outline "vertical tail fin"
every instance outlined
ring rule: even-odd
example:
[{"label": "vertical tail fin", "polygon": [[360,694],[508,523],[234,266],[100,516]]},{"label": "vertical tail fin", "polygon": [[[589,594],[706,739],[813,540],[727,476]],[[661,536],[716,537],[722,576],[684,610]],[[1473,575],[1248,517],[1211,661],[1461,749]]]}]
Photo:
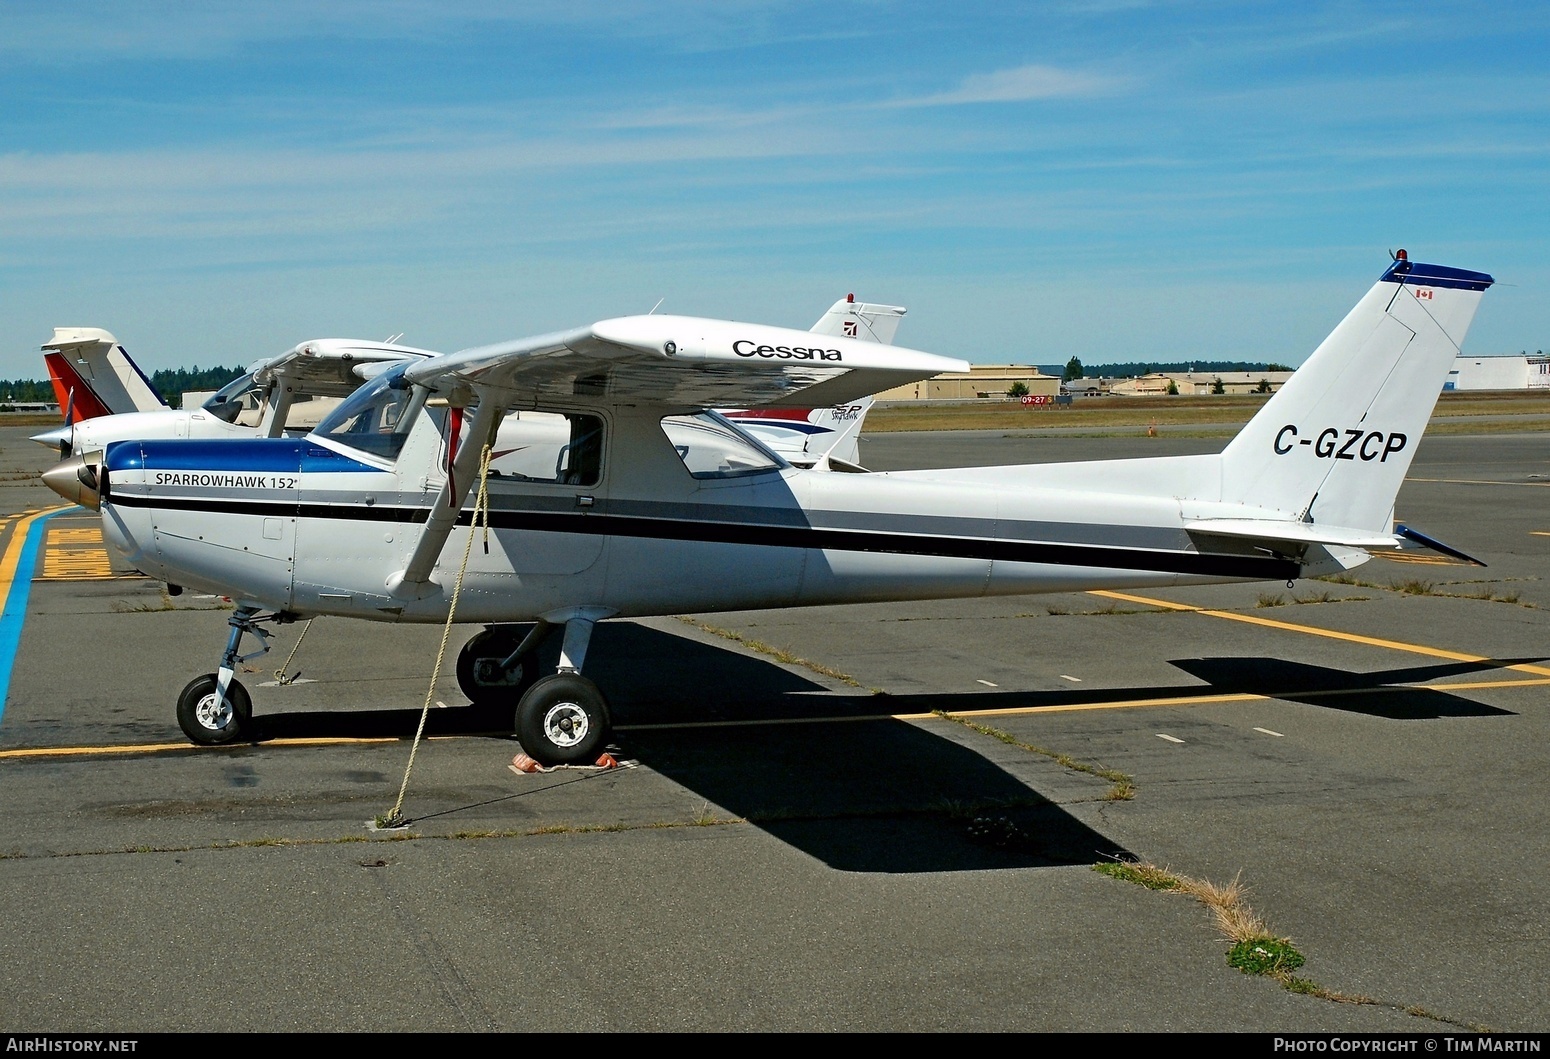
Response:
[{"label": "vertical tail fin", "polygon": [[56,328],[50,341],[42,346],[46,366],[58,403],[65,413],[67,424],[114,413],[161,410],[167,407],[148,379],[110,332],[96,328]]},{"label": "vertical tail fin", "polygon": [[1221,500],[1277,512],[1279,516],[1327,526],[1389,533],[1394,501],[1484,291],[1495,281],[1488,274],[1413,262],[1400,250],[1391,266],[1329,336],[1221,453]]},{"label": "vertical tail fin", "polygon": [[892,344],[900,321],[907,311],[905,307],[870,303],[857,303],[852,294],[835,303],[809,330],[814,333],[873,340],[883,344]]}]

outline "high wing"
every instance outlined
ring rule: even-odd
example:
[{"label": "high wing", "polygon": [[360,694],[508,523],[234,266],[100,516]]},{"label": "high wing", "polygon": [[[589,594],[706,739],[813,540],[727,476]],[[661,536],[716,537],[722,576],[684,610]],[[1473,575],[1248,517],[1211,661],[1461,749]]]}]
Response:
[{"label": "high wing", "polygon": [[584,395],[595,399],[684,411],[730,407],[810,407],[855,401],[881,390],[949,371],[968,371],[967,362],[866,340],[768,326],[686,317],[645,315],[604,320],[583,328],[474,348],[408,365],[402,379],[445,395],[453,407],[478,406],[465,438],[451,455],[446,488],[439,492],[407,566],[387,579],[390,594],[406,600],[438,590],[431,582],[432,572],[474,478],[482,449],[493,443],[504,408],[533,406],[547,399]]},{"label": "high wing", "polygon": [[284,353],[249,365],[255,383],[263,388],[278,380],[295,387],[300,393],[329,397],[347,397],[362,383],[364,373],[358,370],[362,365],[391,363],[401,360],[437,356],[436,352],[386,343],[352,339],[317,339],[301,343]]},{"label": "high wing", "polygon": [[582,328],[464,350],[408,366],[406,380],[441,390],[466,386],[502,396],[506,404],[526,404],[542,399],[578,394],[682,408],[816,407],[854,401],[888,388],[947,372],[969,370],[965,361],[870,341],[769,326],[677,316],[642,315],[604,320]]}]

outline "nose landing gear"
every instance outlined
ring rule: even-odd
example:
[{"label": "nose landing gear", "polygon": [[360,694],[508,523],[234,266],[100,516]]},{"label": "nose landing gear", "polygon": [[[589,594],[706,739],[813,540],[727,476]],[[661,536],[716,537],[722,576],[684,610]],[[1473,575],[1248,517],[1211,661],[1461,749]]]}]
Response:
[{"label": "nose landing gear", "polygon": [[[282,622],[289,619],[278,614],[260,619],[258,607],[240,605],[228,620],[232,632],[218,672],[197,677],[185,687],[177,702],[177,718],[181,729],[192,742],[206,746],[225,745],[251,738],[253,730],[250,695],[235,677],[237,666],[270,651],[268,640],[272,633],[262,627],[261,622]],[[238,654],[244,632],[260,638],[260,649],[247,655]]]}]

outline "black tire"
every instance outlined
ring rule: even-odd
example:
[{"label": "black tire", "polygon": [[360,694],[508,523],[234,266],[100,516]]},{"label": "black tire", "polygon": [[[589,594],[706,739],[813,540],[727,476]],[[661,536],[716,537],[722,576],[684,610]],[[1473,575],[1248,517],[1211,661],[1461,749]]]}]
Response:
[{"label": "black tire", "polygon": [[604,697],[590,680],[573,673],[558,673],[541,678],[523,696],[516,710],[516,733],[525,753],[543,765],[591,764],[600,757],[611,736],[611,720]]},{"label": "black tire", "polygon": [[540,656],[542,644],[536,646],[509,670],[502,673],[497,666],[518,647],[529,630],[524,626],[491,626],[475,635],[461,649],[456,662],[456,675],[461,692],[476,706],[505,705],[509,710],[511,701],[519,698],[538,678],[543,671]]},{"label": "black tire", "polygon": [[194,679],[182,691],[177,702],[177,716],[180,727],[192,742],[206,746],[225,745],[243,740],[252,730],[251,698],[243,685],[234,678],[228,684],[225,703],[217,710],[215,702],[219,675],[212,673]]}]

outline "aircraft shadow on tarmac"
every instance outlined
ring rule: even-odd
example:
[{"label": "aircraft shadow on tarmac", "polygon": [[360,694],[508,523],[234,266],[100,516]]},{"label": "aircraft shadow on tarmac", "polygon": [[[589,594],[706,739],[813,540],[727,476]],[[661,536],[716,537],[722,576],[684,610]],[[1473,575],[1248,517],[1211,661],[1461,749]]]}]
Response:
[{"label": "aircraft shadow on tarmac", "polygon": [[1265,657],[1221,657],[1173,660],[1171,664],[1210,685],[1212,692],[1252,694],[1394,720],[1415,720],[1460,717],[1512,716],[1512,711],[1481,704],[1438,688],[1410,687],[1403,685],[1457,675],[1492,671],[1512,664],[1535,663],[1540,659],[1496,660],[1478,663],[1458,662],[1363,673],[1354,672]]},{"label": "aircraft shadow on tarmac", "polygon": [[[898,695],[839,694],[789,668],[735,649],[626,622],[599,624],[589,658],[589,673],[610,695],[620,752],[838,870],[899,873],[1081,864],[1130,854],[976,751],[891,715],[970,711],[988,712],[1134,699],[1240,692],[1399,720],[1511,715],[1441,690],[1396,685],[1497,669],[1512,661],[1454,662],[1361,674],[1266,657],[1192,658],[1171,662],[1200,683],[1134,688]],[[261,740],[301,737],[408,737],[418,724],[418,709],[295,712],[255,716]],[[427,735],[510,733],[510,709],[468,706],[431,711]],[[1107,786],[1094,778],[1093,799],[1102,798]]]},{"label": "aircraft shadow on tarmac", "polygon": [[[589,654],[588,672],[609,693],[619,752],[839,871],[913,873],[1086,864],[1129,856],[1128,852],[977,752],[888,715],[972,704],[978,709],[994,704],[982,696],[839,696],[791,669],[736,650],[627,623],[599,624]],[[413,736],[419,709],[322,711],[264,714],[261,698],[254,718],[259,742],[280,738]],[[509,733],[510,711],[468,706],[431,711],[426,735]],[[1091,777],[1093,801],[1102,799],[1109,782]]]}]

